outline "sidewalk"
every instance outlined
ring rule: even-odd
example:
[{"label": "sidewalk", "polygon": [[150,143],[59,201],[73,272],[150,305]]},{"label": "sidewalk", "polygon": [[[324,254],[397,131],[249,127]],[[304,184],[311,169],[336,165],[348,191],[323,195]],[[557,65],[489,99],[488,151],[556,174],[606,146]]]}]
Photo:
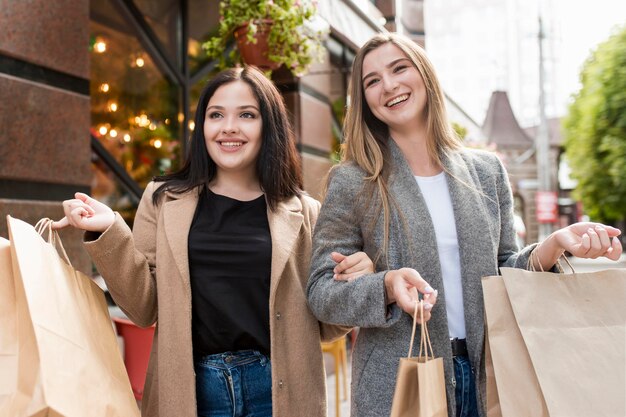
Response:
[{"label": "sidewalk", "polygon": [[[608,269],[622,268],[626,268],[626,254],[622,254],[621,258],[617,261],[612,261],[608,259],[603,257],[595,259],[583,259],[575,257],[569,257],[568,259],[574,268],[575,272],[590,272]],[[570,272],[565,264],[566,272]]]}]

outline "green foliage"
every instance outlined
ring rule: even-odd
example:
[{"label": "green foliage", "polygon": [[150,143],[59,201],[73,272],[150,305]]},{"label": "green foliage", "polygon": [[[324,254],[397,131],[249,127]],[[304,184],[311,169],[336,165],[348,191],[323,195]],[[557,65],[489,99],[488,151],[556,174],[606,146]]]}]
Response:
[{"label": "green foliage", "polygon": [[468,129],[462,125],[456,122],[452,122],[451,124],[454,131],[456,133],[460,140],[464,141],[468,133]]},{"label": "green foliage", "polygon": [[582,201],[586,212],[594,220],[609,222],[624,219],[626,214],[626,26],[618,29],[590,55],[583,67],[580,77],[582,88],[575,95],[564,123],[566,157],[572,169],[572,177],[579,182],[573,195]]},{"label": "green foliage", "polygon": [[311,22],[316,15],[317,8],[315,0],[223,0],[220,4],[220,23],[217,35],[205,42],[203,47],[210,58],[220,60],[216,68],[223,69],[241,62],[241,58],[235,47],[230,54],[224,54],[227,47],[234,39],[233,31],[242,26],[248,24],[248,31],[247,35],[249,43],[255,43],[255,35],[264,20],[270,19],[272,23],[268,41],[270,48],[268,58],[272,61],[285,65],[294,75],[303,75],[315,60],[320,60],[324,50],[322,46],[323,39],[326,35],[326,31],[313,29]]}]

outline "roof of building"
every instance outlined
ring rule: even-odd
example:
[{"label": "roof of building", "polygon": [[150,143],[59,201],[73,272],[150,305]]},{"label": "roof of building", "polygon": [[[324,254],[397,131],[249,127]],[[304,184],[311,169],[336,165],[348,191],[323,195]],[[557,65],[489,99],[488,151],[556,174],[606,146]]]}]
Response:
[{"label": "roof of building", "polygon": [[498,148],[521,148],[525,149],[533,146],[533,141],[520,126],[512,110],[506,91],[494,91],[491,97],[489,107],[482,128],[489,144],[495,143]]},{"label": "roof of building", "polygon": [[[561,130],[562,128],[561,122],[561,118],[556,117],[547,119],[548,127],[549,142],[551,146],[561,146],[562,144],[563,138]],[[533,126],[524,128],[525,133],[530,137],[533,138],[536,136],[538,130],[538,126]]]}]

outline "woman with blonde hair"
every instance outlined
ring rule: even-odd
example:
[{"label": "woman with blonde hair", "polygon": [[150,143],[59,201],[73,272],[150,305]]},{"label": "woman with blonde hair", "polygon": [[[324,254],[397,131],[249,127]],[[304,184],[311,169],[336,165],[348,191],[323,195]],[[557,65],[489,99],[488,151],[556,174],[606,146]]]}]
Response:
[{"label": "woman with blonde hair", "polygon": [[[603,256],[616,260],[622,252],[618,229],[595,223],[578,223],[554,232],[542,242],[518,249],[515,238],[512,195],[506,171],[494,152],[465,149],[452,130],[446,115],[444,96],[433,67],[422,48],[403,36],[380,33],[367,42],[355,56],[350,87],[350,101],[344,127],[346,140],[342,163],[332,171],[314,235],[311,274],[307,290],[311,310],[322,321],[361,328],[353,354],[352,417],[389,416],[399,358],[405,356],[411,333],[412,313],[420,292],[435,355],[444,358],[449,416],[485,416],[485,380],[483,350],[484,331],[481,277],[498,274],[499,267],[528,268],[531,252],[537,268],[550,270],[564,251],[583,257],[593,258]],[[335,264],[329,260],[329,252],[353,253],[362,250],[375,260],[375,272],[353,280],[334,277]]]}]

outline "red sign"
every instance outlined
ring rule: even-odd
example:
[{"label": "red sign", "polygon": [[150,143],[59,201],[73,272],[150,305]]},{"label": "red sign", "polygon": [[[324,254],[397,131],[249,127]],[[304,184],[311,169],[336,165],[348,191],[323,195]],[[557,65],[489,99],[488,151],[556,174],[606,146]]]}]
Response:
[{"label": "red sign", "polygon": [[539,223],[554,223],[557,221],[558,211],[558,197],[557,192],[551,191],[537,191],[535,198],[536,206],[536,218]]}]

